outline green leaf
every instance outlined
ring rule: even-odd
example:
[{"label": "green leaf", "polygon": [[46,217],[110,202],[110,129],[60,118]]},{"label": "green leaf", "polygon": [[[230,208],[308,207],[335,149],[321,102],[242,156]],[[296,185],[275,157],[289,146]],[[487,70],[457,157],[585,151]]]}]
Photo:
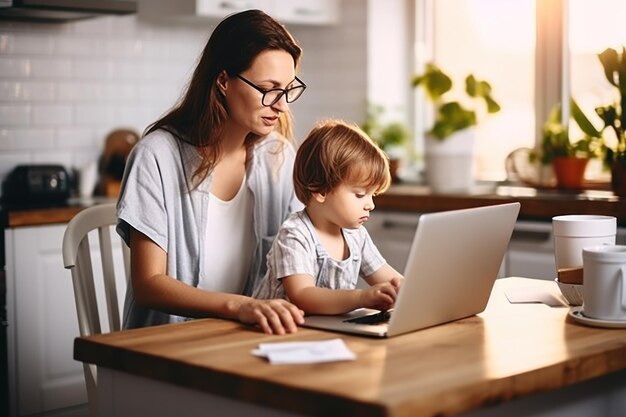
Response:
[{"label": "green leaf", "polygon": [[500,105],[489,95],[484,97],[485,98],[487,106],[487,112],[491,114],[499,112],[501,109]]},{"label": "green leaf", "polygon": [[476,97],[477,95],[477,84],[476,80],[474,76],[470,74],[471,75],[467,76],[465,81],[466,83],[466,90],[467,94],[471,97]]},{"label": "green leaf", "polygon": [[595,110],[596,112],[603,121],[605,125],[605,127],[609,127],[614,126],[615,122],[617,119],[617,109],[612,105],[601,107],[597,107]]},{"label": "green leaf", "polygon": [[391,146],[396,145],[400,145],[406,142],[410,136],[408,131],[402,123],[398,122],[394,122],[387,125],[382,129],[381,134],[381,141],[384,145],[385,148]]},{"label": "green leaf", "polygon": [[619,71],[619,67],[618,54],[616,50],[612,48],[608,48],[598,55],[600,61],[603,67],[605,75],[608,81],[613,85],[617,87],[618,85],[616,80],[617,72]]},{"label": "green leaf", "polygon": [[414,77],[412,83],[414,87],[421,85],[424,89],[426,93],[432,101],[437,101],[447,92],[452,88],[452,80],[436,66],[433,64],[427,64],[425,73],[419,76]]},{"label": "green leaf", "polygon": [[571,110],[571,115],[572,117],[583,132],[587,135],[594,138],[600,138],[601,134],[590,121],[578,105],[574,99],[570,100]]}]

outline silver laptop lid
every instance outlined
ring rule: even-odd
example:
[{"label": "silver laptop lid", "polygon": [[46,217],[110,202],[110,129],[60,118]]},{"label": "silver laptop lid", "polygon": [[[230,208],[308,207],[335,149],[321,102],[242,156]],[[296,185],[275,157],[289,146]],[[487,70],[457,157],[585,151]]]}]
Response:
[{"label": "silver laptop lid", "polygon": [[387,337],[447,322],[480,313],[485,309],[495,280],[508,245],[520,207],[519,202],[499,205],[423,214],[420,218],[404,273],[405,279],[389,323]]}]

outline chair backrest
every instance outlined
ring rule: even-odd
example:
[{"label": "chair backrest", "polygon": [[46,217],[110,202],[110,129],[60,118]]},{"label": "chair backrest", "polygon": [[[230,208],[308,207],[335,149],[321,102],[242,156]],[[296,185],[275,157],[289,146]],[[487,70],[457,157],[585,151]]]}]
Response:
[{"label": "chair backrest", "polygon": [[[129,249],[113,231],[115,239],[112,239],[112,230],[117,221],[115,203],[92,206],[83,210],[70,220],[64,235],[62,249],[64,266],[71,271],[72,281],[77,312],[80,336],[102,333],[101,316],[106,317],[107,331],[120,331],[120,294],[124,294],[130,275],[130,266]],[[95,365],[83,364],[89,403],[92,417],[97,415],[97,375]],[[95,244],[91,247],[89,239],[90,232],[94,236],[97,231],[100,263],[101,269],[94,268],[92,261],[92,250],[96,250]],[[117,260],[118,269],[114,268]],[[101,277],[99,283],[95,278]]]}]

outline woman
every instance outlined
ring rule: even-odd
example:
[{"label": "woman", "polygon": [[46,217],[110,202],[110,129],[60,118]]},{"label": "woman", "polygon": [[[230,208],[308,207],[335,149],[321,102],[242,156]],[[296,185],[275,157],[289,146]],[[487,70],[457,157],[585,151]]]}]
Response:
[{"label": "woman", "polygon": [[261,11],[251,10],[229,16],[215,28],[203,52],[185,93],[177,105],[148,128],[144,137],[135,147],[128,160],[118,203],[118,232],[131,248],[131,283],[128,287],[124,310],[124,329],[180,321],[190,317],[218,316],[258,325],[265,333],[280,334],[295,332],[303,320],[303,312],[285,300],[255,300],[249,297],[265,271],[265,257],[282,221],[292,212],[301,208],[294,194],[291,178],[295,147],[284,138],[291,135],[288,103],[295,101],[307,87],[295,75],[302,51],[283,26]]}]

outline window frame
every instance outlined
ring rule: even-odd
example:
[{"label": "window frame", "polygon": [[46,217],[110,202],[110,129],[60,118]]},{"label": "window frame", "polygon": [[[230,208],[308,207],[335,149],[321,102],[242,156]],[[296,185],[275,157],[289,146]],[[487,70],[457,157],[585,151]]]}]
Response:
[{"label": "window frame", "polygon": [[[551,109],[558,103],[563,103],[562,120],[567,121],[569,117],[569,98],[570,93],[568,27],[568,0],[535,0],[536,20],[534,107],[535,123],[535,135],[534,146],[539,147],[541,138],[542,120],[547,120]],[[432,61],[435,55],[435,39],[433,23],[435,19],[434,0],[415,0],[414,13],[414,46],[413,67],[414,73],[422,72],[427,62]],[[431,104],[426,100],[422,92],[416,89],[413,101],[413,124],[415,135],[415,149],[423,150],[424,132],[416,128],[419,126],[428,126],[432,124],[433,113]]]}]

